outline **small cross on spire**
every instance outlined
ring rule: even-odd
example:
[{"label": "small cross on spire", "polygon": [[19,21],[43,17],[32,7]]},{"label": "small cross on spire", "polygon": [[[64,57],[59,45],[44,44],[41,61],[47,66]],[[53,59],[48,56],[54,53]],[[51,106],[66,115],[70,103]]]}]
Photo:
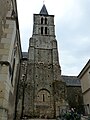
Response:
[{"label": "small cross on spire", "polygon": [[41,9],[39,14],[46,15],[48,15],[48,11],[47,11],[44,1],[46,0],[43,0],[43,5]]},{"label": "small cross on spire", "polygon": [[43,6],[45,2],[45,1],[46,0],[43,0]]}]

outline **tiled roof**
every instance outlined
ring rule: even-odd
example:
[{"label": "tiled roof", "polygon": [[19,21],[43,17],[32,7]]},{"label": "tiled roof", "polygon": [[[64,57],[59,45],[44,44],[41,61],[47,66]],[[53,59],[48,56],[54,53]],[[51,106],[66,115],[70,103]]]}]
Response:
[{"label": "tiled roof", "polygon": [[45,4],[44,4],[39,14],[45,15],[49,15],[48,14]]},{"label": "tiled roof", "polygon": [[75,76],[66,76],[62,75],[63,80],[66,84],[68,86],[81,86],[81,84],[80,79],[79,79]]}]

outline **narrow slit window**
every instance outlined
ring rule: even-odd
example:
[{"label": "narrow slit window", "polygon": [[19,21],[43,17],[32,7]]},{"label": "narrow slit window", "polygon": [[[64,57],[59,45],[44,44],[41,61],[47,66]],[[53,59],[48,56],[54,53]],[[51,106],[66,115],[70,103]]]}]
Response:
[{"label": "narrow slit window", "polygon": [[41,19],[41,24],[43,24],[43,16]]},{"label": "narrow slit window", "polygon": [[15,66],[15,59],[14,57],[12,68],[12,75],[11,80],[11,84],[13,84],[13,78]]},{"label": "narrow slit window", "polygon": [[47,34],[47,27],[45,27],[45,34]]},{"label": "narrow slit window", "polygon": [[45,18],[45,24],[47,24],[47,18]]},{"label": "narrow slit window", "polygon": [[45,102],[45,95],[43,93],[43,102]]},{"label": "narrow slit window", "polygon": [[43,36],[43,27],[41,27],[41,33]]}]

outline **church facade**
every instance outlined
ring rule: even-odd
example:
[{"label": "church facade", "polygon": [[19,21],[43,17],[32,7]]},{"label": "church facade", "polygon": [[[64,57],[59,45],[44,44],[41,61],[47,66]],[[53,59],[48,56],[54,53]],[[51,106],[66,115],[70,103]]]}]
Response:
[{"label": "church facade", "polygon": [[[61,111],[68,108],[69,107],[69,103],[72,103],[71,106],[74,107],[73,103],[77,103],[74,101],[78,101],[76,97],[81,94],[80,81],[75,77],[71,77],[61,76],[61,68],[59,62],[58,53],[57,42],[55,34],[54,15],[49,15],[48,13],[45,5],[44,4],[39,14],[34,14],[33,17],[33,33],[31,39],[30,37],[28,53],[23,53],[23,58],[21,63],[21,67],[20,80],[18,85],[17,102],[16,116],[17,120],[21,117],[22,119],[23,117],[30,118],[56,118],[56,116],[60,115],[60,111]],[[68,95],[72,89],[74,87],[73,93],[69,95]],[[73,98],[74,98],[73,102],[69,101]],[[73,95],[74,92],[74,97]]]},{"label": "church facade", "polygon": [[[23,106],[24,104],[23,114],[24,116],[31,117],[37,116],[38,117],[44,117],[53,118],[56,116],[58,109],[58,108],[60,105],[64,105],[65,106],[67,102],[65,100],[65,84],[62,80],[61,75],[61,73],[58,56],[57,41],[55,37],[55,32],[54,17],[53,15],[49,15],[45,6],[44,4],[39,14],[34,14],[33,33],[31,38],[30,39],[28,54],[27,67],[25,78],[25,87],[26,85],[24,92],[25,93],[24,97],[23,101],[24,99]],[[60,94],[59,89],[61,89],[62,90]],[[18,103],[20,101],[19,99]],[[58,86],[58,90],[57,88]]]},{"label": "church facade", "polygon": [[76,107],[82,104],[82,99],[80,102],[80,98],[82,98],[80,81],[77,77],[67,76],[62,76],[61,73],[61,67],[59,63],[58,53],[57,42],[55,34],[55,32],[54,15],[49,15],[45,5],[43,5],[42,9],[41,9],[39,14],[34,14],[33,17],[33,32],[32,36],[29,41],[29,48],[27,53],[23,52],[22,54],[20,39],[19,27],[18,20],[17,5],[16,0],[1,0],[0,3],[0,58],[0,120],[19,120],[25,118],[29,119],[30,118],[55,118],[59,115],[62,110],[65,110],[69,108],[67,107]]}]

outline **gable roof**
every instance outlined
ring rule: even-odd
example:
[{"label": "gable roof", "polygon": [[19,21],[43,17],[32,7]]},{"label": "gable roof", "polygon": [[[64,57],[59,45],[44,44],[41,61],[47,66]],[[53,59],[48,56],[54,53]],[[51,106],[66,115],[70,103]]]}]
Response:
[{"label": "gable roof", "polygon": [[81,71],[78,76],[79,79],[82,78],[82,77],[90,67],[90,58],[84,67]]},{"label": "gable roof", "polygon": [[48,12],[44,3],[43,6],[39,14],[44,15],[48,15]]},{"label": "gable roof", "polygon": [[80,79],[79,79],[75,76],[68,76],[62,75],[63,80],[66,84],[68,86],[81,86],[81,84]]}]

